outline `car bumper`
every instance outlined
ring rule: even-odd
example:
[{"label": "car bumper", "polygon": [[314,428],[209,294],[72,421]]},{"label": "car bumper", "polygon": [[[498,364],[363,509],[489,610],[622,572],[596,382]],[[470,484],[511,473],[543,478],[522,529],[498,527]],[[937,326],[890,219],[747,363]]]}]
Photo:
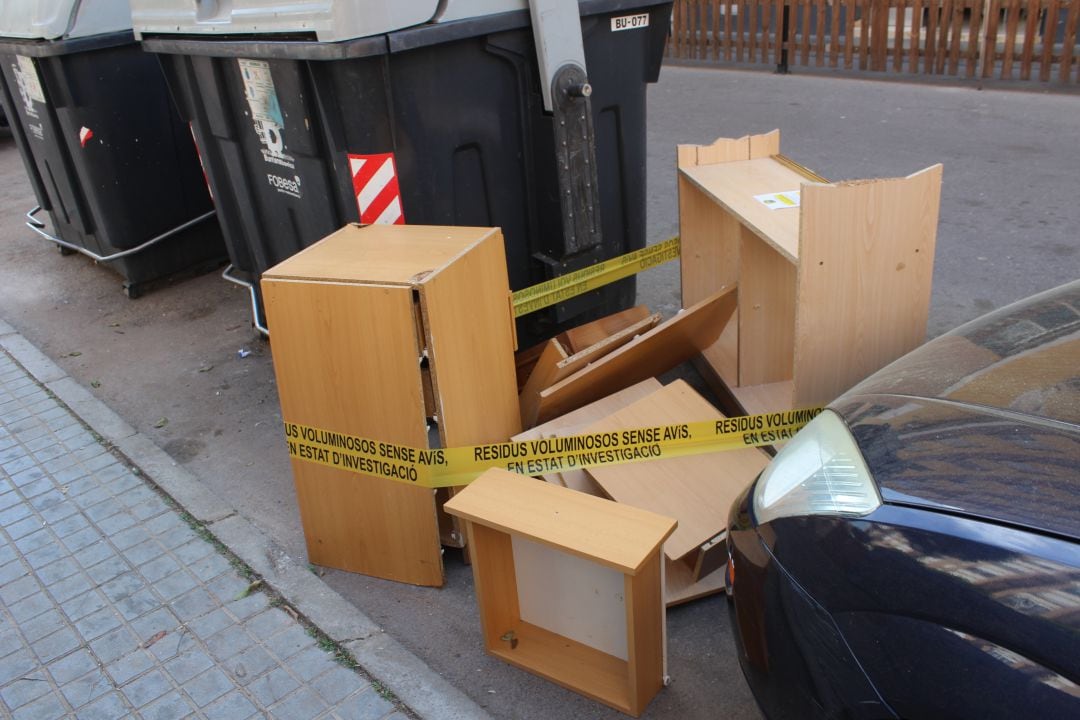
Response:
[{"label": "car bumper", "polygon": [[762,711],[772,720],[791,718],[896,718],[862,670],[830,614],[795,581],[773,556],[766,538],[768,529],[759,532],[750,515],[751,486],[733,505],[729,522],[728,544],[729,562],[726,580],[731,621],[741,666],[747,681]]}]

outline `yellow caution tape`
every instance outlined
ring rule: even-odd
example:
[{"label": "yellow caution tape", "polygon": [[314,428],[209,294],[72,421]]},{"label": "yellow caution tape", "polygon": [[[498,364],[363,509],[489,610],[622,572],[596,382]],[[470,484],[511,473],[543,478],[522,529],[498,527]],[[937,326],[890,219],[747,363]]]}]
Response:
[{"label": "yellow caution tape", "polygon": [[774,444],[788,439],[824,409],[819,407],[784,412],[630,429],[531,440],[449,448],[430,449],[399,445],[289,422],[285,422],[285,433],[290,456],[299,460],[430,488],[466,485],[487,469],[496,467],[527,475],[537,475],[574,469],[662,459]]},{"label": "yellow caution tape", "polygon": [[518,291],[513,294],[514,317],[519,317],[550,306],[680,257],[680,242],[678,236],[662,242],[582,269]]}]

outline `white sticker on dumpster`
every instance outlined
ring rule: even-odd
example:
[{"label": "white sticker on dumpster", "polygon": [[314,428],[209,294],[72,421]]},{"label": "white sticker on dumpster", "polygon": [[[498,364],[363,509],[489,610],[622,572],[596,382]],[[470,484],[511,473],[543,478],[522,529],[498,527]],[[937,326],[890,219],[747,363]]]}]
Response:
[{"label": "white sticker on dumpster", "polygon": [[32,58],[24,56],[16,56],[16,62],[11,66],[15,77],[19,94],[22,100],[26,115],[35,118],[39,117],[34,105],[35,101],[42,104],[46,102],[43,90],[37,70]]},{"label": "white sticker on dumpster", "polygon": [[611,32],[630,30],[644,28],[649,26],[650,15],[647,13],[638,14],[611,18]]},{"label": "white sticker on dumpster", "polygon": [[285,130],[284,120],[268,61],[237,59],[244,86],[245,95],[251,114],[254,130],[263,146],[262,155],[265,162],[290,169],[295,169],[295,159],[286,153]]}]

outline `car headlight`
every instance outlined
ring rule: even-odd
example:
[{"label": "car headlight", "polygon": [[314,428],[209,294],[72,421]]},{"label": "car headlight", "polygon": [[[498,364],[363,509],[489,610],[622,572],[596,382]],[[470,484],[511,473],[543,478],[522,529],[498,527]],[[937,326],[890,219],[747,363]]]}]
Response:
[{"label": "car headlight", "polygon": [[856,443],[842,420],[833,412],[826,410],[800,430],[775,457],[759,476],[753,495],[753,508],[756,521],[760,524],[782,517],[815,515],[863,516],[881,506],[880,496]]}]

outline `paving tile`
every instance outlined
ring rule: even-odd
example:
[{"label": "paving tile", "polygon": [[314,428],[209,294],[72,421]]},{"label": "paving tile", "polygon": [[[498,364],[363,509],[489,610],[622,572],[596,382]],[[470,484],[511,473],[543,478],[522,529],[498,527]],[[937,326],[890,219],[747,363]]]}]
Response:
[{"label": "paving tile", "polygon": [[339,703],[351,694],[371,687],[370,683],[355,672],[337,664],[333,668],[311,681],[309,685],[325,700],[332,705]]},{"label": "paving tile", "polygon": [[63,696],[70,706],[75,709],[77,716],[80,708],[105,694],[112,689],[112,685],[108,677],[100,669],[96,668],[89,673],[76,680],[64,684],[60,689]]},{"label": "paving tile", "polygon": [[[147,535],[142,541],[129,547],[121,549],[121,553],[124,557],[131,565],[136,566],[142,565],[152,560],[163,556],[164,550],[156,540],[154,540]],[[138,528],[141,532],[146,533],[142,528]]]},{"label": "paving tile", "polygon": [[44,546],[24,555],[25,560],[34,570],[39,569],[67,555],[67,551],[61,544],[57,543]]},{"label": "paving tile", "polygon": [[112,690],[106,694],[80,709],[78,715],[78,720],[117,720],[128,716],[130,712],[130,707],[125,701],[124,697],[118,691]]},{"label": "paving tile", "polygon": [[88,569],[107,559],[116,557],[113,548],[103,539],[99,538],[98,540],[92,543],[83,549],[74,553],[73,557],[84,569]]},{"label": "paving tile", "polygon": [[225,662],[224,666],[240,686],[246,685],[277,665],[277,661],[260,646],[253,646]]},{"label": "paving tile", "polygon": [[289,668],[298,678],[305,682],[309,682],[336,665],[331,655],[317,646],[313,646],[293,656],[289,661]]},{"label": "paving tile", "polygon": [[182,685],[200,673],[210,668],[215,663],[208,655],[197,647],[181,654],[165,663],[165,668],[175,682]]},{"label": "paving tile", "polygon": [[39,580],[46,588],[77,573],[80,569],[76,562],[68,557],[64,557],[34,571]]},{"label": "paving tile", "polygon": [[8,610],[15,622],[21,624],[30,620],[53,607],[52,600],[43,592],[38,592],[21,600],[15,604],[8,606]]},{"label": "paving tile", "polygon": [[286,660],[302,650],[313,646],[314,641],[300,624],[295,624],[264,641],[265,644],[275,656],[282,660]]},{"label": "paving tile", "polygon": [[136,677],[155,665],[153,658],[140,647],[109,663],[105,667],[106,672],[110,675],[115,685],[119,686],[124,684]]},{"label": "paving tile", "polygon": [[104,596],[94,588],[85,592],[75,595],[61,604],[61,609],[70,621],[75,622],[106,607],[108,602]]},{"label": "paving tile", "polygon": [[[240,620],[243,620],[256,614],[264,610],[268,607],[268,599],[265,593],[256,591],[251,593],[246,596],[232,601],[225,604],[226,609]],[[246,592],[248,585],[245,585]]]},{"label": "paving tile", "polygon": [[32,643],[32,648],[42,663],[47,663],[68,653],[80,646],[82,642],[74,630],[68,627],[61,627],[59,630]]},{"label": "paving tile", "polygon": [[[80,520],[85,523],[84,527],[73,532],[67,535],[61,536],[61,541],[68,550],[73,553],[78,553],[99,543],[103,543],[104,538],[95,528],[91,527],[81,515],[75,515],[65,519],[72,521],[72,525],[78,524]],[[85,563],[81,563],[83,567],[87,567]]]},{"label": "paving tile", "polygon": [[119,598],[114,605],[116,609],[124,619],[130,621],[143,615],[160,606],[160,601],[148,587],[143,587],[127,596]]},{"label": "paving tile", "polygon": [[79,678],[97,668],[97,664],[87,649],[80,649],[68,655],[49,664],[48,671],[57,685],[63,685]]},{"label": "paving tile", "polygon": [[254,642],[251,637],[238,626],[231,625],[205,640],[206,645],[211,654],[221,662],[253,646]]},{"label": "paving tile", "polygon": [[8,523],[4,522],[4,527],[9,537],[13,540],[17,540],[43,528],[43,520],[28,510],[19,520]]},{"label": "paving tile", "polygon": [[41,587],[36,578],[31,575],[27,575],[18,579],[8,583],[0,588],[0,600],[9,607],[16,603],[20,600],[41,591]]},{"label": "paving tile", "polygon": [[335,715],[343,720],[377,720],[383,718],[394,710],[394,706],[388,701],[380,696],[372,687],[357,695],[349,697],[335,708]]},{"label": "paving tile", "polygon": [[184,690],[199,708],[204,707],[236,687],[223,671],[216,667],[212,667],[184,684]]},{"label": "paving tile", "polygon": [[34,701],[46,694],[51,692],[50,684],[42,672],[36,671],[23,676],[0,689],[0,697],[8,708],[15,710]]},{"label": "paving tile", "polygon": [[67,716],[67,708],[62,699],[51,691],[37,700],[18,709],[12,715],[12,720],[54,720]]},{"label": "paving tile", "polygon": [[307,688],[302,688],[277,705],[270,708],[271,717],[281,720],[311,720],[327,709],[327,705],[311,690]]},{"label": "paving tile", "polygon": [[186,698],[177,691],[173,690],[141,710],[140,715],[145,720],[178,720],[189,716],[194,712],[194,708]]},{"label": "paving tile", "polygon": [[254,638],[269,638],[279,631],[296,623],[290,616],[280,609],[271,607],[257,614],[250,616],[243,621],[243,625]]},{"label": "paving tile", "polygon": [[26,622],[21,623],[19,627],[27,642],[34,643],[52,633],[64,623],[64,619],[60,612],[55,609],[50,609],[45,612]]},{"label": "paving tile", "polygon": [[21,647],[0,658],[0,686],[7,684],[14,679],[30,673],[38,666],[38,662],[29,648]]},{"label": "paving tile", "polygon": [[219,606],[218,601],[201,588],[197,587],[170,603],[170,607],[180,620],[187,622],[210,612]]},{"label": "paving tile", "polygon": [[180,569],[179,565],[171,556],[165,555],[161,555],[149,561],[138,565],[137,569],[144,578],[151,583],[155,583]]},{"label": "paving tile", "polygon": [[[97,564],[86,569],[87,576],[101,587],[108,597],[114,600],[118,593],[127,594],[136,588],[126,588],[126,584],[134,582],[137,586],[142,582],[130,574],[130,565],[122,558],[114,554],[110,555]],[[113,590],[111,595],[109,588],[116,588],[122,586],[122,590]]]},{"label": "paving tile", "polygon": [[173,549],[173,552],[179,561],[186,564],[192,564],[204,558],[210,554],[217,552],[210,544],[201,538],[197,537],[191,541]]},{"label": "paving tile", "polygon": [[13,559],[0,567],[0,587],[19,579],[27,576],[31,573],[19,559]]},{"label": "paving tile", "polygon": [[170,691],[172,686],[165,675],[159,670],[155,669],[121,686],[120,690],[132,705],[137,708],[141,708]]},{"label": "paving tile", "polygon": [[212,703],[202,710],[207,720],[245,720],[257,714],[259,709],[246,697],[238,691],[232,691]]},{"label": "paving tile", "polygon": [[90,648],[102,663],[108,664],[119,658],[128,654],[138,647],[139,641],[129,629],[123,626],[90,643]]},{"label": "paving tile", "polygon": [[186,623],[188,629],[201,639],[206,640],[228,626],[233,625],[233,620],[221,607]]},{"label": "paving tile", "polygon": [[65,545],[71,549],[66,540],[76,532],[90,528],[90,525],[86,518],[80,514],[75,514],[58,521],[50,523],[50,527],[54,533]]},{"label": "paving tile", "polygon": [[138,521],[131,514],[121,511],[112,514],[100,520],[96,521],[97,526],[103,534],[110,538],[114,545],[120,549],[127,546],[122,546],[116,543],[117,535],[126,530],[133,529]]},{"label": "paving tile", "polygon": [[85,641],[89,642],[121,626],[122,622],[112,607],[105,607],[84,617],[74,623],[76,628]]},{"label": "paving tile", "polygon": [[199,584],[196,578],[189,573],[186,569],[182,569],[154,583],[153,587],[154,591],[163,599],[167,602],[179,597],[188,592]]},{"label": "paving tile", "polygon": [[13,541],[18,550],[25,555],[47,545],[59,542],[50,530],[43,528]]},{"label": "paving tile", "polygon": [[176,632],[179,625],[177,618],[168,610],[164,608],[159,608],[135,620],[130,623],[132,629],[138,637],[142,638],[143,646],[148,647],[147,642],[158,633],[163,631],[167,634]]},{"label": "paving tile", "polygon": [[263,707],[269,707],[287,696],[300,686],[299,682],[282,667],[278,667],[268,673],[254,680],[247,686],[247,690],[256,701]]},{"label": "paving tile", "polygon": [[[5,509],[0,510],[0,526],[8,530],[10,536],[14,538],[20,536],[18,523],[26,521],[26,519],[33,516],[33,509],[23,499],[18,492],[12,492],[11,495],[12,504],[8,505]],[[35,527],[31,521],[26,527]],[[37,526],[40,527],[40,520]]]}]

